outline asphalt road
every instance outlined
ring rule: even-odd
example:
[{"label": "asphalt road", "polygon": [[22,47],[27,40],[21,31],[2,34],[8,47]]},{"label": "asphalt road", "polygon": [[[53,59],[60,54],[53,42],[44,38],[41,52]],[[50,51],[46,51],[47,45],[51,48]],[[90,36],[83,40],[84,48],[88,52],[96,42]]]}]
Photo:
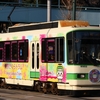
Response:
[{"label": "asphalt road", "polygon": [[14,90],[4,89],[0,89],[0,100],[100,100],[100,97],[73,97],[65,95],[63,96],[54,95],[50,94],[46,94],[32,91],[18,90]]}]

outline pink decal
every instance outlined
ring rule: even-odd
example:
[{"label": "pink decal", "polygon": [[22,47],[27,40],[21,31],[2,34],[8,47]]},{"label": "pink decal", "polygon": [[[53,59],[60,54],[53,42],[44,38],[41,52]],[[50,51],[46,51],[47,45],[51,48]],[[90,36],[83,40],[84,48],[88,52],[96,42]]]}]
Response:
[{"label": "pink decal", "polygon": [[66,69],[64,69],[63,74],[62,82],[64,82],[65,84],[66,80]]},{"label": "pink decal", "polygon": [[12,75],[9,75],[9,78],[12,78]]},{"label": "pink decal", "polygon": [[42,42],[42,38],[45,38],[47,36],[45,34],[41,34],[40,37],[40,44]]},{"label": "pink decal", "polygon": [[8,38],[7,36],[7,40],[11,40]]},{"label": "pink decal", "polygon": [[2,70],[0,70],[0,76],[2,76]]},{"label": "pink decal", "polygon": [[26,76],[26,73],[24,72],[23,77],[25,80]]},{"label": "pink decal", "polygon": [[47,81],[48,78],[52,78],[56,79],[58,77],[53,73],[55,72],[48,72],[46,68],[47,67],[43,67],[43,65],[40,70],[40,80],[43,81]]},{"label": "pink decal", "polygon": [[42,66],[40,70],[40,80],[42,81],[46,81],[47,79],[47,74],[46,76],[47,71],[46,66]]},{"label": "pink decal", "polygon": [[52,37],[52,35],[50,33],[48,37]]},{"label": "pink decal", "polygon": [[22,36],[22,40],[26,39],[25,38],[25,36]]},{"label": "pink decal", "polygon": [[56,76],[55,76],[54,72],[47,72],[47,74],[48,78],[52,78],[56,79],[58,77]]}]

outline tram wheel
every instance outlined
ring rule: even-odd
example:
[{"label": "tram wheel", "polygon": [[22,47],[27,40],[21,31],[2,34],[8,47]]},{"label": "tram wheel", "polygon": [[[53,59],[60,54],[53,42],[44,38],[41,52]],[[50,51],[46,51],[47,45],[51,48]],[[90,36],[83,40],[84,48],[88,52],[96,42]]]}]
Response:
[{"label": "tram wheel", "polygon": [[38,93],[39,92],[43,91],[42,90],[41,87],[41,83],[39,82],[37,86]]},{"label": "tram wheel", "polygon": [[38,83],[37,85],[35,81],[34,90],[35,91],[39,92],[38,91]]},{"label": "tram wheel", "polygon": [[56,83],[52,83],[51,88],[51,93],[55,95],[58,94],[57,84]]},{"label": "tram wheel", "polygon": [[43,93],[47,94],[46,93],[48,92],[47,87],[47,83],[43,83]]},{"label": "tram wheel", "polygon": [[7,86],[5,82],[5,80],[4,80],[0,82],[0,88],[7,88]]}]

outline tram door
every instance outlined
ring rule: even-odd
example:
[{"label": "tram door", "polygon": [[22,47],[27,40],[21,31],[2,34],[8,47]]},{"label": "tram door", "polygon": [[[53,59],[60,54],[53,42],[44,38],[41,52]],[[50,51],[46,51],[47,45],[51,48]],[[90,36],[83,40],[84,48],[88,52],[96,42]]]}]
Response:
[{"label": "tram door", "polygon": [[36,42],[31,42],[31,70],[30,77],[33,78],[39,78],[39,42],[38,42],[34,41]]}]

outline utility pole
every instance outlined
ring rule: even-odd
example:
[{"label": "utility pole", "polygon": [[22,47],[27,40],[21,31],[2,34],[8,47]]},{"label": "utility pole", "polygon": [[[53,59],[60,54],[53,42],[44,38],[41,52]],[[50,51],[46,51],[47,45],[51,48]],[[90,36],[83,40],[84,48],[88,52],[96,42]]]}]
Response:
[{"label": "utility pole", "polygon": [[73,0],[73,9],[72,14],[73,12],[72,16],[72,20],[76,20],[76,0]]},{"label": "utility pole", "polygon": [[38,7],[38,0],[36,0],[36,7]]},{"label": "utility pole", "polygon": [[47,21],[48,23],[51,19],[51,0],[47,0]]}]

